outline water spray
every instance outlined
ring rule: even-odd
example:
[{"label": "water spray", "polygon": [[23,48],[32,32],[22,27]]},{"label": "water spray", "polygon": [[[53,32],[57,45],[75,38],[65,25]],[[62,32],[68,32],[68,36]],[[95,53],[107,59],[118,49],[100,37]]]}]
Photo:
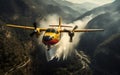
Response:
[{"label": "water spray", "polygon": [[[69,38],[70,38],[68,34],[66,33],[62,33],[62,35],[61,39],[58,44],[54,45],[51,49],[52,50],[46,51],[46,56],[48,60],[49,61],[55,58],[59,59],[58,60],[62,58],[63,60],[67,59],[68,56],[71,55],[71,54],[79,42],[80,40],[80,36],[84,33],[82,32],[80,33],[75,33],[74,37],[73,38],[73,42],[71,43],[69,42]],[[81,20],[73,21],[75,22],[68,24],[65,23],[63,24],[67,25],[75,27],[77,24],[79,30],[80,29],[84,29],[89,21],[92,19],[92,15],[88,16],[87,16]],[[47,19],[40,21],[40,27],[48,27],[50,23],[51,24],[58,24],[58,20],[56,20],[60,17],[56,15],[52,15],[47,17],[45,18]],[[38,40],[41,41],[41,38]]]}]

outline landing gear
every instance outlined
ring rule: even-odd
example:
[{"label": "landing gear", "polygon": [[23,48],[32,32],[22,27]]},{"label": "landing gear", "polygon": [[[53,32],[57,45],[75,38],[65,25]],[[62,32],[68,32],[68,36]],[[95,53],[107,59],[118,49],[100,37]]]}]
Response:
[{"label": "landing gear", "polygon": [[51,48],[51,46],[49,45],[47,45],[47,50],[48,52]]}]

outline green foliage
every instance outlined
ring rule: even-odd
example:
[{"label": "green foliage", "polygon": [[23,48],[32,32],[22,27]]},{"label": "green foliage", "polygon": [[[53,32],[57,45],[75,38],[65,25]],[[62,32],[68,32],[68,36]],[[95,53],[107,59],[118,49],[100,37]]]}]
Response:
[{"label": "green foliage", "polygon": [[[8,29],[7,31],[5,27],[3,30],[0,30],[0,34],[1,32],[0,37],[0,75],[3,75],[4,74],[12,68],[18,65],[24,61],[28,55],[27,56],[28,53],[30,48],[27,48],[27,46],[30,47],[30,46],[24,44],[27,44],[23,42],[25,41],[21,41],[14,36],[11,36],[14,34],[10,34],[11,37],[7,37],[8,34],[6,33],[10,32]],[[23,72],[25,71],[20,71]],[[22,73],[21,75],[23,75]]]},{"label": "green foliage", "polygon": [[70,75],[70,72],[66,69],[68,68],[58,68],[54,75]]}]

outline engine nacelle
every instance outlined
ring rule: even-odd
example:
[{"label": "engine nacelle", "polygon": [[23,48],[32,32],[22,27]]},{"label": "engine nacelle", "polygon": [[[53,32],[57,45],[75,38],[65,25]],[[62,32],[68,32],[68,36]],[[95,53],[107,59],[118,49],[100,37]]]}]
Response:
[{"label": "engine nacelle", "polygon": [[68,32],[68,34],[70,38],[70,42],[72,42],[74,34],[74,32]]}]

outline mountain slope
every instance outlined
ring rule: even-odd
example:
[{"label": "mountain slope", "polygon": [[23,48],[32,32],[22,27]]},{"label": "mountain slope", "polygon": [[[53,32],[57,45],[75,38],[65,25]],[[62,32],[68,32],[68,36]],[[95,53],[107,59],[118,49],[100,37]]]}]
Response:
[{"label": "mountain slope", "polygon": [[119,27],[120,21],[120,0],[116,0],[116,1],[110,4],[105,5],[101,7],[96,8],[86,13],[82,16],[77,19],[80,19],[91,14],[93,15],[93,19],[90,21],[86,27],[87,28],[103,28],[104,30],[104,32],[87,33],[85,33],[82,35],[80,43],[78,48],[83,50],[92,57],[92,64],[91,64],[93,68],[94,72],[92,73],[95,75],[116,75],[114,74],[118,75],[120,74],[119,69],[119,57],[120,53],[119,51],[120,43],[119,45],[120,39],[119,41],[120,36],[119,38],[120,32],[120,25]]},{"label": "mountain slope", "polygon": [[68,1],[62,0],[61,1],[55,0],[56,2],[64,6],[67,6],[73,9],[74,10],[75,10],[82,14],[98,6],[98,5],[91,3],[87,2],[79,4],[75,3],[72,3]]},{"label": "mountain slope", "polygon": [[[100,43],[108,38],[114,34],[119,33],[120,31],[120,26],[119,28],[120,20],[120,13],[119,15],[120,10],[116,10],[119,8],[119,4],[115,1],[114,3],[103,6],[95,9],[89,12],[88,12],[82,16],[87,16],[89,14],[93,14],[94,18],[89,22],[86,28],[103,28],[104,30],[104,32],[88,33],[83,34],[80,44],[80,47],[78,48],[85,50],[92,55],[92,54],[96,47]],[[105,12],[103,13],[99,15],[97,15],[102,12]],[[112,9],[114,10],[108,10],[111,9],[112,6],[113,7]],[[98,11],[99,13],[97,13]],[[91,44],[92,42],[92,46]],[[96,15],[98,16],[95,16]],[[85,43],[86,42],[88,43]]]},{"label": "mountain slope", "polygon": [[[116,75],[114,74],[119,75],[120,73],[119,71],[120,67],[120,63],[119,65],[120,61],[119,62],[120,58],[119,55],[120,57],[120,50],[119,52],[120,44],[120,34],[116,34],[114,35],[106,40],[107,41],[102,42],[97,48],[95,52],[95,54],[94,58],[96,61],[94,63],[95,68],[97,72],[94,73],[101,72],[103,75],[105,73],[111,75]],[[102,75],[100,74],[95,74],[98,75]]]}]

